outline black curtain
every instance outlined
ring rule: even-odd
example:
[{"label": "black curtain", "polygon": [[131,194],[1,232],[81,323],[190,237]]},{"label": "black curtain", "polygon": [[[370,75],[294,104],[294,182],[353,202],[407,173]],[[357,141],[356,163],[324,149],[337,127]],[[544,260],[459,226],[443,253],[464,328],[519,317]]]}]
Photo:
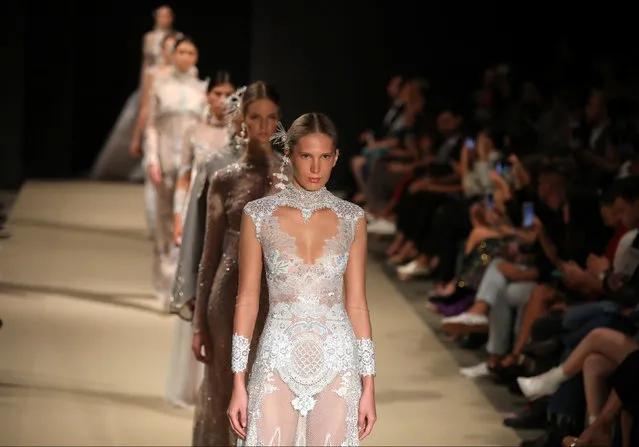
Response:
[{"label": "black curtain", "polygon": [[[297,117],[306,112],[321,112],[330,116],[338,128],[342,153],[347,156],[356,149],[356,137],[365,128],[380,121],[388,105],[385,86],[392,69],[390,52],[382,32],[377,32],[384,27],[384,10],[376,7],[375,2],[326,0],[314,3],[310,8],[308,3],[291,0],[272,1],[266,0],[253,0],[253,35],[251,51],[251,80],[262,80],[272,83],[280,93],[283,121],[286,127]],[[347,179],[347,157],[343,157],[335,171],[330,186],[342,188]]]},{"label": "black curtain", "polygon": [[0,136],[0,189],[16,189],[20,184],[23,177],[23,135],[21,131],[23,127],[24,107],[24,85],[25,67],[24,50],[26,29],[24,17],[26,9],[24,3],[8,2],[1,6],[3,17],[7,17],[2,28],[2,41],[4,45],[0,44],[4,61],[3,68],[0,72],[0,122],[3,130]]},{"label": "black curtain", "polygon": [[[6,127],[0,158],[0,185],[15,186],[24,178],[67,178],[81,175],[89,170],[127,99],[138,88],[140,69],[142,35],[153,27],[152,11],[162,2],[145,0],[137,2],[120,1],[94,3],[58,2],[54,3],[12,2],[6,16],[4,32],[9,33],[4,40],[5,61],[10,61],[11,70],[4,70],[0,79],[4,92],[0,118]],[[193,37],[199,46],[200,54],[199,69],[202,78],[214,77],[216,69],[228,69],[238,84],[245,83],[249,77],[249,62],[251,5],[211,2],[183,1],[173,6],[176,18],[175,28]]]},{"label": "black curtain", "polygon": [[[177,29],[193,36],[200,48],[200,77],[212,77],[217,69],[229,69],[238,85],[260,79],[271,82],[280,90],[285,124],[306,111],[322,111],[334,119],[340,132],[340,147],[346,156],[358,150],[356,137],[363,129],[379,125],[388,104],[385,88],[388,78],[397,73],[422,75],[432,82],[427,102],[436,96],[472,102],[472,90],[480,86],[484,66],[498,62],[512,62],[527,72],[538,72],[555,58],[554,47],[560,34],[570,37],[571,44],[581,47],[586,55],[596,49],[630,60],[636,59],[630,50],[632,29],[616,12],[614,36],[597,27],[586,30],[572,19],[535,10],[522,13],[503,1],[493,0],[479,4],[438,3],[422,5],[400,0],[378,2],[325,0],[311,4],[297,0],[254,0],[247,2],[198,2],[190,0],[174,4]],[[11,0],[2,4],[4,64],[0,80],[3,95],[0,117],[4,130],[0,143],[0,187],[15,187],[24,177],[74,178],[89,170],[127,98],[138,86],[142,35],[153,26],[152,12],[159,1],[59,2],[54,3]],[[333,179],[337,187],[347,182],[347,163],[343,159]]]}]

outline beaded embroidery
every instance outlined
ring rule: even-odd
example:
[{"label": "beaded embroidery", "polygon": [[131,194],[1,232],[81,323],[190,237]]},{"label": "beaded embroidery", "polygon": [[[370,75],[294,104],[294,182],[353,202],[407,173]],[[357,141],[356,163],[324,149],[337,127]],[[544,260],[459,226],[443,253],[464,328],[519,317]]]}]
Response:
[{"label": "beaded embroidery", "polygon": [[[359,445],[357,423],[361,383],[360,374],[375,374],[373,343],[368,339],[357,340],[345,309],[343,294],[344,276],[358,220],[364,217],[364,211],[358,206],[340,199],[324,188],[314,191],[300,190],[289,184],[282,192],[247,203],[244,211],[254,222],[258,239],[262,246],[269,291],[270,309],[248,385],[249,401],[246,445],[278,445],[278,441],[307,445],[306,430],[322,436],[324,445]],[[337,233],[326,241],[322,255],[309,265],[297,254],[296,238],[282,230],[275,212],[282,206],[299,210],[306,225],[315,211],[323,209],[331,210],[338,218]],[[298,414],[297,431],[292,434],[285,431],[295,430],[295,426],[275,426],[262,416],[273,411],[274,406],[293,409]],[[322,426],[317,418],[334,418],[336,414],[344,418],[340,430],[332,423]],[[233,359],[240,355],[247,356],[238,337],[233,346]],[[314,417],[315,427],[306,427],[312,412],[321,405],[323,409]],[[325,415],[328,404],[333,414]]]}]

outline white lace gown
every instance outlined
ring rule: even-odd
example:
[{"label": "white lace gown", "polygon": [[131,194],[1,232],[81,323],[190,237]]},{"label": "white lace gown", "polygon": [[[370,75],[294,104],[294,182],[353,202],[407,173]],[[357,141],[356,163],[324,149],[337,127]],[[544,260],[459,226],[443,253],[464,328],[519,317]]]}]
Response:
[{"label": "white lace gown", "polygon": [[[358,407],[362,389],[360,374],[363,362],[374,368],[372,345],[362,359],[362,351],[346,312],[343,292],[344,276],[358,221],[364,217],[364,211],[359,207],[336,197],[325,189],[313,193],[289,187],[284,191],[246,204],[245,212],[254,222],[258,239],[261,244],[268,287],[270,308],[265,327],[259,342],[256,359],[251,371],[248,387],[248,412],[247,439],[239,443],[247,446],[358,445]],[[309,226],[327,242],[312,264],[298,256],[297,239],[303,226]],[[292,211],[302,215],[303,223],[290,218]],[[243,362],[235,349],[233,363]],[[310,208],[297,209],[300,203],[311,203]],[[235,364],[233,370],[241,370],[241,365]],[[327,225],[327,218],[335,225]]]}]

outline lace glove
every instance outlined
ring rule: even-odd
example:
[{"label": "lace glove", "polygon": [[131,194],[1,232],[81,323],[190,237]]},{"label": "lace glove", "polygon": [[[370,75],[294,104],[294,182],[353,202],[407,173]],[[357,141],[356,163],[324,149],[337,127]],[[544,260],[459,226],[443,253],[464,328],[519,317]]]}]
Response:
[{"label": "lace glove", "polygon": [[234,332],[232,339],[232,350],[231,369],[233,373],[243,372],[247,370],[250,348],[250,341],[245,337]]},{"label": "lace glove", "polygon": [[363,338],[357,340],[358,353],[359,373],[362,376],[373,376],[376,374],[375,359],[375,353],[373,341],[371,339]]}]

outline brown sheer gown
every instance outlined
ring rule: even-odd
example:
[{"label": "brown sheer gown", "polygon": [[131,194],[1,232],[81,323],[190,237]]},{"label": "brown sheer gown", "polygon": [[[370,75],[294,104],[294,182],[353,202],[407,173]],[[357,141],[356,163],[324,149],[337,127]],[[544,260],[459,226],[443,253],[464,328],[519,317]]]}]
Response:
[{"label": "brown sheer gown", "polygon": [[[276,192],[274,185],[280,182],[272,175],[281,168],[281,157],[277,154],[263,158],[247,153],[243,160],[216,172],[212,178],[207,197],[207,218],[204,245],[199,271],[194,320],[195,328],[206,332],[209,344],[205,348],[210,363],[206,365],[204,378],[196,408],[193,437],[193,446],[224,446],[235,445],[236,439],[231,429],[226,412],[231,398],[233,383],[233,375],[231,371],[231,350],[236,298],[238,287],[238,246],[240,225],[244,206],[251,201]],[[259,310],[253,340],[258,341],[268,312],[268,298],[266,281],[263,275]],[[253,346],[250,353],[254,353],[258,350]],[[249,365],[254,361],[252,356]]]}]

